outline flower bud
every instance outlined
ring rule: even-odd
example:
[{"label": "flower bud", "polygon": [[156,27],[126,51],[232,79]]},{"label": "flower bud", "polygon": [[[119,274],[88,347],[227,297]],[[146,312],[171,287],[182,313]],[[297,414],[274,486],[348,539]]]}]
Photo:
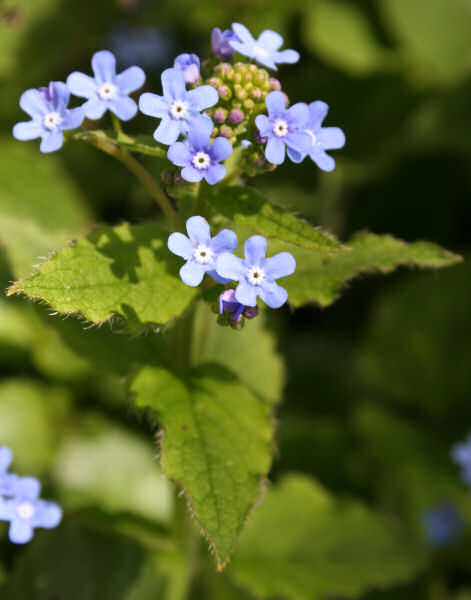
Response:
[{"label": "flower bud", "polygon": [[234,108],[230,111],[229,116],[229,120],[231,124],[237,125],[241,123],[244,118],[244,114],[241,110],[237,108]]},{"label": "flower bud", "polygon": [[208,80],[208,84],[217,89],[218,88],[222,85],[222,80],[218,77],[212,77]]},{"label": "flower bud", "polygon": [[246,110],[251,111],[255,106],[255,104],[253,100],[249,98],[247,98],[247,99],[243,101],[243,106]]},{"label": "flower bud", "polygon": [[232,128],[230,126],[226,125],[222,125],[219,130],[219,135],[226,138],[230,138],[233,134],[234,133]]},{"label": "flower bud", "polygon": [[200,75],[200,62],[199,57],[195,54],[191,54],[185,53],[180,55],[175,59],[173,67],[183,72],[184,76],[185,82],[190,85],[194,85],[198,83]]},{"label": "flower bud", "polygon": [[228,114],[228,110],[224,108],[220,107],[219,107],[214,110],[213,119],[218,123],[222,123],[226,121]]},{"label": "flower bud", "polygon": [[250,92],[250,94],[253,99],[258,100],[262,98],[262,90],[259,88],[253,88]]},{"label": "flower bud", "polygon": [[252,319],[258,316],[259,312],[259,310],[258,306],[254,306],[256,307],[246,307],[243,312],[244,317],[248,319]]},{"label": "flower bud", "polygon": [[164,184],[169,184],[173,181],[174,171],[175,170],[168,168],[170,169],[165,169],[161,174],[161,179]]},{"label": "flower bud", "polygon": [[232,92],[230,88],[226,85],[220,85],[217,89],[220,98],[227,101],[231,99],[232,97]]},{"label": "flower bud", "polygon": [[253,76],[253,83],[258,86],[263,87],[267,85],[269,81],[269,74],[263,69],[257,69]]},{"label": "flower bud", "polygon": [[234,90],[236,98],[240,100],[243,100],[247,98],[247,92],[244,88],[237,84],[235,85],[234,86]]},{"label": "flower bud", "polygon": [[272,77],[272,78],[269,79],[270,90],[273,91],[281,91],[281,84],[278,79]]}]

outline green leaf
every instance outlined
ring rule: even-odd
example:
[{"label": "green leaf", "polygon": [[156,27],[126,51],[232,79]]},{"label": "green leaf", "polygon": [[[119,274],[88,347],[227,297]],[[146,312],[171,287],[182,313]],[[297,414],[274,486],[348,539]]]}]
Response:
[{"label": "green leaf", "polygon": [[117,314],[125,317],[130,327],[135,329],[146,323],[164,324],[182,313],[196,294],[196,290],[183,284],[178,275],[180,261],[167,250],[167,234],[154,224],[134,226],[123,224],[115,228],[104,227],[95,231],[85,238],[64,248],[39,267],[38,271],[12,285],[7,294],[22,293],[34,299],[44,300],[56,311],[66,314],[79,312],[89,321],[96,323],[102,322]]},{"label": "green leaf", "polygon": [[217,365],[210,365],[195,372],[187,384],[162,368],[143,367],[131,383],[131,392],[135,395],[137,408],[149,408],[155,412],[164,432],[161,443],[161,462],[164,473],[184,488],[192,511],[213,549],[219,570],[224,567],[237,542],[249,513],[260,496],[263,479],[267,474],[271,461],[273,446],[273,428],[270,405],[260,401],[238,381],[231,372]]},{"label": "green leaf", "polygon": [[32,267],[52,251],[65,245],[73,236],[81,233],[88,227],[90,217],[76,185],[62,170],[57,157],[40,155],[39,151],[15,140],[0,139],[0,153],[2,157],[0,164],[0,245],[5,248],[14,274],[18,276],[31,272]]},{"label": "green leaf", "polygon": [[86,131],[80,131],[73,135],[74,139],[88,141],[93,144],[100,141],[104,141],[116,146],[120,146],[132,152],[156,157],[166,159],[167,157],[168,148],[157,143],[152,136],[145,135],[131,136],[122,132],[118,132],[97,130],[90,130]]},{"label": "green leaf", "polygon": [[228,219],[239,225],[249,227],[269,238],[273,238],[299,246],[303,248],[325,252],[335,252],[344,249],[333,235],[324,232],[295,217],[280,207],[274,204],[267,198],[255,189],[238,186],[232,186],[224,188],[210,198],[211,202],[216,210]]},{"label": "green leaf", "polygon": [[240,545],[231,562],[229,573],[237,582],[247,587],[260,598],[279,597],[291,600],[319,600],[329,597],[356,597],[373,586],[384,586],[409,580],[420,568],[423,558],[422,548],[414,538],[408,538],[391,523],[376,515],[359,501],[338,501],[315,481],[298,474],[286,478],[269,492],[264,504],[255,512],[248,524]]},{"label": "green leaf", "polygon": [[270,246],[270,252],[290,250],[296,258],[297,266],[294,274],[279,282],[288,290],[290,303],[297,307],[312,301],[323,308],[333,303],[338,297],[344,285],[354,278],[364,274],[377,273],[387,274],[400,266],[410,266],[433,268],[445,267],[461,261],[461,257],[445,250],[432,243],[420,241],[412,243],[407,243],[387,235],[379,235],[362,232],[354,235],[347,243],[352,251],[348,253],[338,253],[328,256],[281,244],[276,247]]}]

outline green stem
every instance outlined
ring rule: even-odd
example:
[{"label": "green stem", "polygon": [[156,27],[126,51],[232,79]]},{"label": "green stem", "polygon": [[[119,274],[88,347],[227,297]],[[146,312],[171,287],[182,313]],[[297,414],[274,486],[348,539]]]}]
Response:
[{"label": "green stem", "polygon": [[117,134],[122,133],[123,133],[122,125],[121,122],[114,113],[110,113],[111,117],[112,125]]},{"label": "green stem", "polygon": [[206,197],[208,192],[207,185],[206,186],[203,180],[199,185],[198,194],[195,204],[194,209],[195,214],[200,215],[207,219],[208,215],[208,205]]},{"label": "green stem", "polygon": [[221,184],[226,186],[231,184],[235,181],[243,174],[243,170],[239,168],[235,168],[232,172],[228,173],[224,179],[222,180]]}]

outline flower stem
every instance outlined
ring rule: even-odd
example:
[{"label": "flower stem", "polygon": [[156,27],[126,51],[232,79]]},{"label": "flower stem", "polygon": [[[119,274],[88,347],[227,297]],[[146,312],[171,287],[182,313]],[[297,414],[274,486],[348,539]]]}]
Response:
[{"label": "flower stem", "polygon": [[114,113],[110,113],[111,117],[111,120],[113,128],[116,132],[117,133],[123,133],[122,125],[121,122]]}]

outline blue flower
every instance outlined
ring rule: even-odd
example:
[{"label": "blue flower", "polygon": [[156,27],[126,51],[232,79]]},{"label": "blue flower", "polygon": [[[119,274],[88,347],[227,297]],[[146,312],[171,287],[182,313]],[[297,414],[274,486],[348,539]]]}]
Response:
[{"label": "blue flower", "polygon": [[462,443],[456,444],[452,447],[451,455],[452,459],[457,465],[461,467],[461,476],[463,481],[469,486],[471,486],[471,434],[469,434],[466,440]]},{"label": "blue flower", "polygon": [[94,78],[80,72],[72,72],[67,79],[67,84],[71,92],[77,96],[87,98],[87,100],[82,106],[86,117],[93,120],[101,118],[108,109],[123,121],[127,121],[133,118],[137,112],[137,103],[128,95],[139,88],[145,83],[145,73],[139,66],[131,66],[120,74],[116,75],[116,60],[114,55],[106,49],[95,53],[92,58],[92,67],[94,74]]},{"label": "blue flower", "polygon": [[258,295],[270,308],[279,308],[286,302],[288,294],[285,289],[278,285],[274,280],[290,275],[295,271],[296,263],[294,258],[289,252],[282,252],[270,258],[265,258],[267,242],[264,237],[256,235],[247,239],[244,246],[245,261],[228,252],[221,254],[216,261],[216,269],[219,276],[240,282],[235,292],[235,299],[246,306],[256,306],[256,299]]},{"label": "blue flower", "polygon": [[206,272],[220,283],[228,283],[228,281],[217,274],[215,268],[216,259],[221,253],[233,251],[238,245],[236,234],[232,231],[224,229],[211,239],[209,224],[202,216],[194,216],[187,220],[186,227],[189,238],[178,232],[171,234],[168,240],[168,247],[172,253],[184,258],[187,262],[180,270],[180,277],[185,284],[193,287],[200,284]]},{"label": "blue flower", "polygon": [[181,70],[183,72],[185,81],[187,84],[194,85],[199,82],[200,72],[200,61],[199,57],[195,54],[184,53],[176,57],[174,64],[174,68]]},{"label": "blue flower", "polygon": [[181,172],[182,178],[189,182],[199,182],[204,178],[210,185],[214,185],[226,175],[226,170],[225,166],[218,163],[226,159],[232,152],[232,146],[228,140],[220,136],[210,143],[210,137],[209,133],[196,130],[191,130],[188,135],[188,139],[184,142],[177,142],[171,145],[167,154],[170,161],[177,166],[184,167]]},{"label": "blue flower", "polygon": [[292,149],[288,149],[288,153],[293,162],[301,162],[308,154],[320,169],[329,172],[335,168],[335,160],[326,153],[326,150],[339,149],[345,145],[345,135],[341,128],[335,127],[322,127],[322,122],[327,114],[329,108],[327,104],[321,101],[314,101],[309,106],[309,120],[303,131],[309,134],[311,138],[311,146],[308,152],[302,152]]},{"label": "blue flower", "polygon": [[245,308],[245,305],[238,302],[235,296],[235,289],[228,289],[221,293],[219,299],[219,312],[221,315],[225,311],[233,313],[231,320],[237,321],[242,314]]},{"label": "blue flower", "polygon": [[285,147],[289,148],[288,153],[291,159],[291,149],[300,152],[308,152],[312,143],[310,135],[302,131],[308,122],[309,114],[308,105],[299,102],[286,110],[286,96],[280,91],[273,91],[268,94],[265,100],[269,116],[263,115],[258,115],[255,120],[261,136],[268,139],[265,151],[266,159],[273,164],[281,164],[285,158]]},{"label": "blue flower", "polygon": [[162,119],[153,136],[158,142],[168,145],[173,144],[178,138],[180,134],[186,134],[192,130],[200,130],[210,133],[213,128],[213,123],[207,115],[201,114],[201,111],[213,106],[218,102],[218,93],[211,85],[205,85],[186,91],[183,72],[178,69],[172,68],[164,71],[161,76],[163,91],[163,97],[149,92],[142,94],[139,101],[139,108],[144,114]]},{"label": "blue flower", "polygon": [[270,30],[264,30],[256,41],[249,30],[244,26],[238,23],[233,23],[232,28],[239,40],[229,40],[230,46],[235,50],[241,54],[255,60],[267,67],[277,70],[276,64],[287,63],[295,63],[299,60],[300,56],[298,52],[290,49],[282,51],[278,51],[284,42],[282,36],[275,32]]},{"label": "blue flower", "polygon": [[16,474],[7,472],[13,460],[13,455],[11,451],[8,447],[2,446],[0,449],[0,504],[2,497],[15,495],[15,488],[18,478]]},{"label": "blue flower", "polygon": [[39,499],[40,489],[40,484],[37,479],[30,477],[18,478],[15,488],[15,494],[13,498],[0,501],[0,520],[10,522],[9,537],[12,542],[18,544],[23,544],[29,542],[33,537],[35,528],[54,528],[59,524],[62,518],[62,509],[55,503]]},{"label": "blue flower", "polygon": [[433,547],[439,547],[455,543],[459,538],[463,530],[464,525],[462,517],[454,506],[448,502],[443,502],[429,509],[422,516],[422,523],[426,533],[428,542]]},{"label": "blue flower", "polygon": [[221,29],[216,27],[212,29],[211,38],[212,52],[222,58],[227,58],[232,57],[235,53],[235,51],[230,44],[231,41],[238,41],[238,38],[232,30],[232,29],[221,31]]},{"label": "blue flower", "polygon": [[13,136],[17,139],[23,141],[41,137],[40,151],[46,153],[58,150],[63,144],[63,131],[79,127],[83,121],[84,115],[82,108],[67,109],[70,93],[64,82],[51,82],[48,88],[30,89],[23,93],[19,103],[21,108],[32,117],[31,121],[17,123],[13,129]]}]

